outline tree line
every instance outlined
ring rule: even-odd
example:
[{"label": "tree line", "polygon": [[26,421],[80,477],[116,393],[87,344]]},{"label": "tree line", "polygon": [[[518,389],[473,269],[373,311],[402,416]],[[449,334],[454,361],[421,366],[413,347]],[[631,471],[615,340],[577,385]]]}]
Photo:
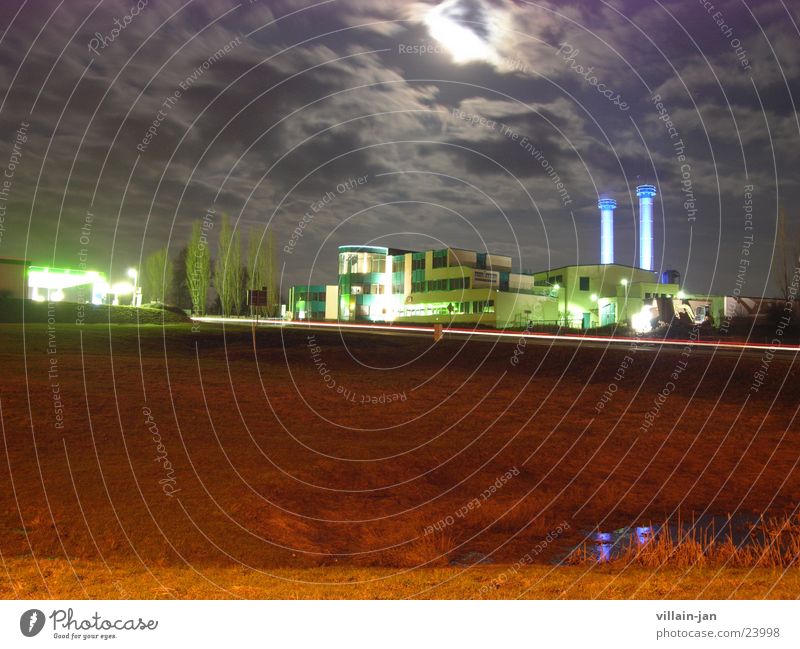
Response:
[{"label": "tree line", "polygon": [[[141,271],[142,301],[168,303],[200,315],[216,313],[228,316],[251,313],[246,301],[247,290],[267,290],[267,306],[256,310],[262,315],[279,316],[280,300],[273,233],[269,228],[264,232],[253,228],[248,232],[246,249],[243,254],[240,231],[232,227],[229,217],[223,214],[219,228],[216,255],[212,258],[207,236],[210,225],[204,229],[207,219],[194,221],[188,243],[172,259],[166,246],[154,251],[144,260]],[[216,301],[209,303],[209,297],[212,287],[216,295]]]}]

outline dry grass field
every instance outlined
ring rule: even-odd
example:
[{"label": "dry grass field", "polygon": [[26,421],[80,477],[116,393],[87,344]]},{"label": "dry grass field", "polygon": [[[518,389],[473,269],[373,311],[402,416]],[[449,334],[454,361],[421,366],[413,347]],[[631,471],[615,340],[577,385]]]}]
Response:
[{"label": "dry grass field", "polygon": [[759,355],[718,354],[533,345],[375,336],[274,329],[260,331],[254,344],[248,329],[202,325],[197,333],[188,326],[57,325],[49,332],[46,325],[0,325],[0,408],[3,443],[0,447],[0,597],[461,597],[796,597],[800,587],[797,564],[748,567],[673,561],[668,552],[660,565],[555,566],[593,532],[694,515],[795,515],[800,501],[800,437],[796,418],[800,395],[794,357],[772,359],[758,391],[751,389],[763,362]]}]

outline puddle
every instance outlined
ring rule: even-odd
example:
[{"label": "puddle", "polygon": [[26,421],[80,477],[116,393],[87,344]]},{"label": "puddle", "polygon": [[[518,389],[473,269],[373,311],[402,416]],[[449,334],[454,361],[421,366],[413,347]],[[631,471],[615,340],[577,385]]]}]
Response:
[{"label": "puddle", "polygon": [[470,551],[453,558],[449,561],[449,565],[465,567],[472,566],[479,564],[489,564],[493,562],[488,556],[480,552]]},{"label": "puddle", "polygon": [[713,541],[717,543],[726,542],[730,538],[735,545],[746,545],[756,539],[760,539],[763,533],[752,528],[762,520],[758,515],[739,514],[732,516],[704,516],[686,520],[671,520],[666,524],[625,527],[609,531],[587,530],[582,531],[583,541],[558,555],[553,562],[557,564],[563,563],[573,552],[587,555],[587,560],[592,558],[598,563],[606,563],[622,556],[630,550],[642,547],[662,535],[667,534],[674,541],[693,538],[702,543]]}]

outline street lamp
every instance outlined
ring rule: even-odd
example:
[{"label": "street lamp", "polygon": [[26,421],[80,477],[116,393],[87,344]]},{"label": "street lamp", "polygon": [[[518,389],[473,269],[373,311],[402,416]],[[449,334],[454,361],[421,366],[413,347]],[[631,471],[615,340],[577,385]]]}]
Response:
[{"label": "street lamp", "polygon": [[624,301],[623,303],[624,307],[622,315],[623,320],[627,321],[627,317],[628,311],[627,309],[628,305],[627,303],[628,297],[627,289],[628,285],[628,278],[623,278],[620,283],[623,287],[624,291]]},{"label": "street lamp", "polygon": [[139,294],[138,287],[138,271],[134,268],[129,268],[127,272],[128,277],[133,280],[133,292],[131,304],[133,306],[140,306]]}]

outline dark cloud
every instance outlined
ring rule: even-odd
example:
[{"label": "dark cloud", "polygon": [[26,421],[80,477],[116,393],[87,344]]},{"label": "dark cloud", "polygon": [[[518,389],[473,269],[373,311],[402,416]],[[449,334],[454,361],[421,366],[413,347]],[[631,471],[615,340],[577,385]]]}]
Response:
[{"label": "dark cloud", "polygon": [[[480,60],[455,65],[446,47],[432,39],[424,20],[436,2],[398,3],[393,0],[339,0],[316,7],[295,1],[151,3],[126,22],[134,2],[36,1],[25,4],[1,3],[0,19],[7,28],[0,46],[0,73],[5,94],[0,112],[0,167],[5,166],[19,124],[29,122],[29,137],[14,175],[0,254],[75,265],[80,227],[90,210],[95,217],[89,262],[116,273],[165,240],[177,251],[187,238],[191,223],[212,204],[240,219],[243,228],[273,226],[280,242],[314,201],[350,177],[368,175],[367,184],[341,195],[313,222],[296,254],[286,258],[286,281],[334,278],[336,245],[356,241],[379,241],[400,246],[454,245],[493,248],[517,257],[517,266],[531,269],[597,258],[597,195],[610,192],[618,198],[618,256],[635,261],[635,186],[638,179],[658,183],[657,257],[682,271],[692,290],[732,291],[743,234],[742,198],[745,185],[755,186],[757,254],[748,275],[748,293],[771,292],[769,276],[778,206],[784,206],[795,227],[800,126],[795,109],[800,68],[796,9],[778,1],[718,3],[716,18],[696,3],[623,1],[574,3],[447,0],[439,12],[469,30],[493,53]],[[565,206],[545,168],[511,136],[512,131],[539,149],[570,193]],[[686,164],[697,211],[695,221],[687,219]],[[623,112],[600,92],[599,84],[624,98],[629,108]],[[485,118],[495,125],[473,124],[454,116],[454,110]],[[657,93],[675,130],[671,132],[653,104]],[[675,139],[683,140],[685,159],[678,158]],[[114,36],[115,18],[127,24]],[[137,150],[156,121],[144,151]],[[93,37],[107,42],[90,51]],[[309,271],[310,260],[319,252],[319,264]]]}]

